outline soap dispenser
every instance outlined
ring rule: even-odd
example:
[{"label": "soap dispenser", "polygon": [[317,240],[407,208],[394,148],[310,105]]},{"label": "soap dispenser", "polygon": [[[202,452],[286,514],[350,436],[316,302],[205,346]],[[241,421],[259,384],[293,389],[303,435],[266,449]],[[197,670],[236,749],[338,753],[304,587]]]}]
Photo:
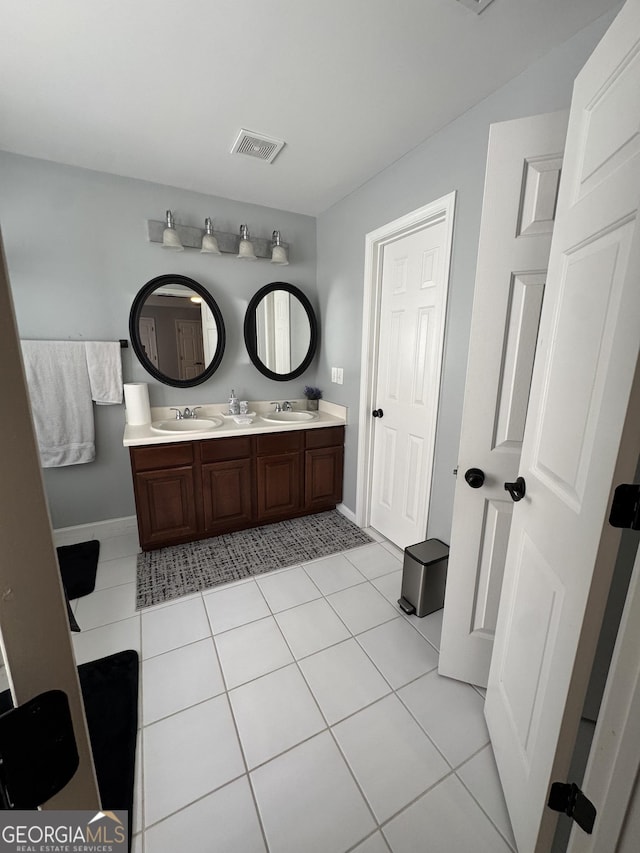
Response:
[{"label": "soap dispenser", "polygon": [[230,398],[229,399],[229,413],[232,415],[239,415],[240,409],[239,401],[235,393],[235,389],[232,389]]}]

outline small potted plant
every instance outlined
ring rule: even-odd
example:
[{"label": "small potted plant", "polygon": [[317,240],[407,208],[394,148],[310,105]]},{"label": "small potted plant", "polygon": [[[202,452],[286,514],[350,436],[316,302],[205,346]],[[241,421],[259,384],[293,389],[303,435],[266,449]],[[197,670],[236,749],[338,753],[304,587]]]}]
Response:
[{"label": "small potted plant", "polygon": [[307,400],[307,409],[311,411],[318,411],[318,402],[322,397],[322,391],[318,388],[310,386],[305,386],[304,391],[304,395]]}]

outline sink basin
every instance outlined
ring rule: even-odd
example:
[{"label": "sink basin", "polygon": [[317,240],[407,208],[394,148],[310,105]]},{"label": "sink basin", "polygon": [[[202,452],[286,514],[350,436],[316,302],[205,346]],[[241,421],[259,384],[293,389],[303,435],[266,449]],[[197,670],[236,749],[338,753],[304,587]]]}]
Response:
[{"label": "sink basin", "polygon": [[287,423],[304,422],[316,419],[318,415],[317,413],[305,411],[283,411],[281,412],[273,412],[266,415],[262,415],[263,420],[270,422],[283,423]]},{"label": "sink basin", "polygon": [[203,419],[175,419],[153,422],[151,425],[151,430],[160,433],[185,433],[206,432],[214,429],[222,425],[223,421],[217,418]]}]

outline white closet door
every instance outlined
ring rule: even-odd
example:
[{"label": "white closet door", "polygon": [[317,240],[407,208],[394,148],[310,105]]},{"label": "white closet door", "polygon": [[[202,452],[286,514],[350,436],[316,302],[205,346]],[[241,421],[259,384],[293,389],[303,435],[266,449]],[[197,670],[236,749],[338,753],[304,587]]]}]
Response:
[{"label": "white closet door", "polygon": [[442,217],[420,230],[384,246],[378,360],[378,374],[374,413],[375,421],[371,510],[371,525],[400,548],[425,539],[429,503],[442,356],[448,280],[448,224]]},{"label": "white closet door", "polygon": [[640,348],[640,229],[638,225],[640,181],[640,0],[628,1],[576,79],[571,112],[520,470],[526,484],[526,495],[514,508],[485,707],[486,717],[519,853],[547,853],[557,818],[546,806],[550,783],[565,782],[619,542],[619,533],[608,524],[612,492],[619,482],[632,482],[640,449],[640,378],[638,367]]},{"label": "white closet door", "polygon": [[[564,111],[494,124],[490,131],[463,416],[459,454],[439,666],[439,673],[486,687],[489,670],[513,506],[503,483],[515,480],[519,466],[539,324],[551,242],[569,111]],[[472,486],[465,479],[468,470]]]}]

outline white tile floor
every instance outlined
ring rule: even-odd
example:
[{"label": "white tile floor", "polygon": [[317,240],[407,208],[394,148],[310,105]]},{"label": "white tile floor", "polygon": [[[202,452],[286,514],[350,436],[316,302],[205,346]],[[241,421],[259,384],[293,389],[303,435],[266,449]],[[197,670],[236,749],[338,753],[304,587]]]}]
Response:
[{"label": "white tile floor", "polygon": [[103,541],[95,592],[72,604],[83,633],[72,636],[79,663],[131,647],[141,655],[139,736],[134,813],[134,853],[347,853],[410,853],[428,849],[432,853],[509,853],[514,844],[483,716],[483,696],[475,688],[437,675],[441,611],[421,619],[402,615],[396,604],[400,589],[402,553],[384,541],[137,612],[134,607],[137,540],[130,534]]}]

